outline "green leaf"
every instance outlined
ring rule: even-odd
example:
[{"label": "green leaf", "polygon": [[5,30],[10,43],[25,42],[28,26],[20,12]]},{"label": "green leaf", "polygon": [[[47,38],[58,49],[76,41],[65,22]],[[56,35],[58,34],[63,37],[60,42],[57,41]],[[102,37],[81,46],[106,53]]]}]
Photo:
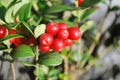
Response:
[{"label": "green leaf", "polygon": [[5,15],[5,21],[9,23],[13,23],[13,17],[12,13],[13,13],[14,6],[11,6],[7,11]]},{"label": "green leaf", "polygon": [[16,29],[21,23],[22,22],[20,22],[16,23],[12,23],[8,25],[5,26],[9,29],[12,28]]},{"label": "green leaf", "polygon": [[81,26],[80,29],[82,34],[87,30],[91,28],[92,26],[93,28],[93,24],[94,22],[90,20],[91,21],[88,21]]},{"label": "green leaf", "polygon": [[111,10],[114,11],[120,10],[120,6],[114,6],[114,8],[113,6]]},{"label": "green leaf", "polygon": [[58,19],[53,20],[56,22],[63,22],[70,26],[74,26],[75,24],[73,22],[66,20]]},{"label": "green leaf", "polygon": [[13,38],[22,37],[24,37],[18,34],[10,34],[12,35],[8,35],[1,39],[0,38],[0,42],[4,42],[3,41]]},{"label": "green leaf", "polygon": [[44,15],[45,18],[57,18],[57,16],[53,15]]},{"label": "green leaf", "polygon": [[100,2],[102,1],[100,0],[84,0],[83,5],[82,3],[81,7],[89,7],[95,5]]},{"label": "green leaf", "polygon": [[27,62],[21,61],[17,61],[26,66],[36,66],[34,64]]},{"label": "green leaf", "polygon": [[5,20],[5,18],[6,8],[4,6],[0,6],[0,19]]},{"label": "green leaf", "polygon": [[39,63],[44,65],[51,66],[56,66],[61,64],[62,62],[62,58],[60,54],[60,53],[55,52],[51,52],[49,53],[48,53],[41,57]]},{"label": "green leaf", "polygon": [[8,48],[7,47],[7,46],[3,44],[0,44],[0,51]]},{"label": "green leaf", "polygon": [[106,3],[107,5],[106,0],[103,0],[100,2],[106,5]]},{"label": "green leaf", "polygon": [[23,24],[30,33],[34,36],[34,34],[29,25],[27,25],[29,24],[23,21],[22,24],[23,22]]},{"label": "green leaf", "polygon": [[31,3],[28,3],[24,5],[20,8],[19,15],[19,20],[22,21],[26,20],[26,19],[30,18],[31,10],[31,5],[32,7]]},{"label": "green leaf", "polygon": [[18,0],[20,1],[16,0],[18,1],[14,4],[13,15],[16,16],[19,12],[20,8],[25,4],[29,3],[31,1],[29,0]]},{"label": "green leaf", "polygon": [[81,20],[84,20],[89,17],[92,13],[96,11],[96,9],[89,8],[91,9],[86,10],[82,16],[81,15]]},{"label": "green leaf", "polygon": [[21,45],[17,47],[14,51],[12,55],[12,56],[14,59],[19,58],[25,58],[34,57],[35,56],[31,47],[26,45]]},{"label": "green leaf", "polygon": [[3,5],[7,8],[11,3],[13,0],[0,0],[0,4],[1,2],[2,4]]},{"label": "green leaf", "polygon": [[40,24],[42,25],[38,25],[35,29],[34,32],[36,38],[38,38],[41,34],[45,33],[46,25],[44,24]]},{"label": "green leaf", "polygon": [[65,5],[55,5],[51,7],[46,10],[46,13],[56,13],[68,10],[73,10],[73,8],[69,6]]}]

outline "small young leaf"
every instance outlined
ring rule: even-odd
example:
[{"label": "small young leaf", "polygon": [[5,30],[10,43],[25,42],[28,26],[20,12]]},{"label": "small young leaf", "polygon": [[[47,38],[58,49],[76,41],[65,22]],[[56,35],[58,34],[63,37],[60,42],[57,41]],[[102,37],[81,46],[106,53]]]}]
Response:
[{"label": "small young leaf", "polygon": [[65,5],[56,5],[54,6],[53,6],[47,9],[46,12],[47,13],[56,13],[68,10],[73,10],[73,8],[69,6]]},{"label": "small young leaf", "polygon": [[44,24],[40,24],[42,25],[38,25],[35,29],[34,32],[36,38],[38,38],[41,34],[45,33],[46,25]]},{"label": "small young leaf", "polygon": [[17,47],[14,51],[12,55],[14,59],[19,58],[27,58],[35,56],[31,47],[26,45],[21,45]]},{"label": "small young leaf", "polygon": [[60,54],[60,53],[55,52],[51,52],[47,54],[46,54],[40,58],[40,59],[39,63],[44,65],[51,66],[56,66],[61,64],[62,62],[62,58]]},{"label": "small young leaf", "polygon": [[18,34],[10,34],[12,35],[8,35],[1,39],[0,38],[0,42],[4,42],[3,41],[13,38],[22,37],[24,37]]}]

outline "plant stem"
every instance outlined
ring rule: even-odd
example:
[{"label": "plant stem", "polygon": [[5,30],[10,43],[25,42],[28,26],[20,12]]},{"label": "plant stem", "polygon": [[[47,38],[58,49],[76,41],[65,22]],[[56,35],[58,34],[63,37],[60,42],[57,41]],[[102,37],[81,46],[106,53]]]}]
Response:
[{"label": "plant stem", "polygon": [[[109,11],[109,6],[108,9],[105,15],[101,25],[100,26],[99,32],[96,34],[95,40],[98,41],[99,41],[100,38],[103,33],[103,31],[105,24],[106,23]],[[90,47],[87,53],[88,56],[90,56],[93,52],[96,46],[96,43],[93,42]],[[83,68],[88,60],[87,58],[86,60],[82,62],[80,66],[82,67],[80,68]]]},{"label": "plant stem", "polygon": [[13,76],[13,80],[16,80],[16,76],[15,71],[14,62],[12,60],[11,65],[11,67]]},{"label": "plant stem", "polygon": [[[68,60],[63,54],[62,57],[64,61],[64,74],[68,74],[69,67],[68,64]],[[63,80],[68,80],[68,77],[66,75]]]},{"label": "plant stem", "polygon": [[38,62],[39,58],[38,46],[36,46],[36,58],[35,56],[36,63],[36,67],[35,65],[36,71],[36,76],[35,80],[39,80],[38,73],[39,75],[39,66]]}]

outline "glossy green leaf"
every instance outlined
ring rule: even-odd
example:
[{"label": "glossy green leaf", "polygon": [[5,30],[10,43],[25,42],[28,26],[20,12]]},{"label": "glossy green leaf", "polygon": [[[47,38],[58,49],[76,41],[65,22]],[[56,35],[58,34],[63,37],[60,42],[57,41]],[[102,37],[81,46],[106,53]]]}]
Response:
[{"label": "glossy green leaf", "polygon": [[48,53],[41,57],[39,63],[44,65],[51,66],[56,66],[61,64],[62,62],[62,58],[60,54],[61,53],[55,52],[51,52],[49,53]]},{"label": "glossy green leaf", "polygon": [[73,10],[73,8],[69,6],[65,5],[55,5],[51,7],[46,10],[46,13],[56,13],[68,10]]},{"label": "glossy green leaf", "polygon": [[4,6],[0,6],[0,19],[5,20],[5,18],[6,8]]},{"label": "glossy green leaf", "polygon": [[35,34],[33,32],[28,24],[29,23],[27,23],[23,21],[22,24],[23,22],[23,24],[29,32],[33,35]]},{"label": "glossy green leaf", "polygon": [[94,22],[92,21],[87,21],[87,22],[83,24],[80,28],[82,34],[87,30],[93,27]]},{"label": "glossy green leaf", "polygon": [[3,44],[0,44],[0,51],[8,48],[7,47],[7,46]]},{"label": "glossy green leaf", "polygon": [[13,38],[22,37],[24,37],[18,34],[10,34],[12,35],[8,35],[1,39],[0,38],[0,42],[4,42],[3,41]]},{"label": "glossy green leaf", "polygon": [[34,64],[27,62],[21,61],[17,61],[20,63],[26,66],[36,66]]},{"label": "glossy green leaf", "polygon": [[38,25],[35,29],[34,32],[36,38],[38,38],[41,34],[45,33],[46,25],[44,24],[40,24],[42,25]]},{"label": "glossy green leaf", "polygon": [[18,13],[18,12],[23,5],[29,3],[31,1],[29,0],[18,0],[20,1],[16,0],[18,1],[14,4],[13,14],[15,17]]},{"label": "glossy green leaf", "polygon": [[114,6],[114,8],[113,6],[111,10],[114,11],[120,10],[120,6]]},{"label": "glossy green leaf", "polygon": [[22,21],[26,20],[26,19],[30,18],[31,10],[31,5],[32,7],[31,3],[26,3],[28,4],[25,4],[20,8],[19,13],[19,20]]},{"label": "glossy green leaf", "polygon": [[26,45],[21,45],[17,47],[12,54],[12,56],[14,59],[19,58],[25,58],[34,57],[35,55],[31,47]]},{"label": "glossy green leaf", "polygon": [[5,21],[9,23],[13,23],[13,17],[12,13],[13,13],[14,6],[11,6],[7,11],[5,15]]}]

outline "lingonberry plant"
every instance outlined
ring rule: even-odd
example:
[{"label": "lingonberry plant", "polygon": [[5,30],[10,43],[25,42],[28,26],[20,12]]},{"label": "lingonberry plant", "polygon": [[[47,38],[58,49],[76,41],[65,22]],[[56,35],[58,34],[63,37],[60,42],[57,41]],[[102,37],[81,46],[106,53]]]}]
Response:
[{"label": "lingonberry plant", "polygon": [[[60,65],[61,69],[62,69],[62,60],[66,60],[66,58],[72,62],[72,58],[69,57],[72,51],[72,53],[74,53],[71,48],[72,44],[77,44],[81,38],[82,34],[94,23],[91,21],[84,22],[84,20],[86,20],[89,15],[95,11],[94,7],[90,7],[100,2],[100,0],[96,0],[95,2],[90,0],[76,0],[74,4],[78,4],[73,6],[66,5],[61,2],[63,0],[58,0],[58,3],[54,0],[11,0],[11,2],[6,2],[3,0],[0,1],[0,50],[6,53],[8,53],[7,55],[7,59],[3,57],[3,59],[10,62],[13,75],[13,80],[16,80],[16,75],[14,67],[14,62],[18,62],[26,66],[34,67],[34,71],[33,72],[35,76],[33,78],[36,80],[56,80],[65,78],[64,76],[62,77],[58,77],[58,74],[69,74],[67,73],[62,73],[62,70],[60,72],[60,69],[55,67],[56,66]],[[71,19],[69,18],[64,19],[58,14],[63,13],[66,11],[71,11],[71,13],[74,18],[71,17]],[[34,62],[35,63],[29,62],[23,61],[23,60],[18,58],[33,58]],[[82,15],[80,17],[79,13],[81,11]],[[66,65],[66,61],[64,61],[63,65]],[[46,70],[44,73],[44,68],[48,68]],[[88,4],[89,1],[92,4]],[[83,23],[82,25],[79,23]],[[88,24],[86,27],[86,23]],[[66,71],[66,66],[65,69]],[[63,79],[66,80],[68,79]]]}]

